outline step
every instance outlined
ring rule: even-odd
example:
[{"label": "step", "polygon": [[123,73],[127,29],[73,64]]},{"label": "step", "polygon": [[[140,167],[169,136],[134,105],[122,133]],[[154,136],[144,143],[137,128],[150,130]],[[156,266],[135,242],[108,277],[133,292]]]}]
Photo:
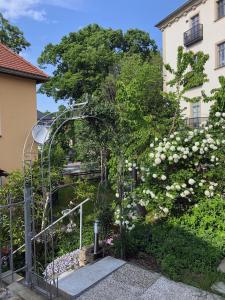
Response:
[{"label": "step", "polygon": [[24,278],[19,275],[15,273],[13,275],[11,270],[7,271],[1,274],[2,278],[2,282],[6,285],[8,285],[14,282],[19,282],[23,280],[23,279]]},{"label": "step", "polygon": [[16,296],[23,300],[46,300],[46,297],[44,297],[38,294],[33,290],[32,290],[20,283],[16,282],[15,282],[11,284],[6,288]]},{"label": "step", "polygon": [[122,266],[126,264],[126,262],[122,260],[116,259],[112,257],[108,256],[92,264],[86,266],[77,270],[73,271],[66,272],[59,276],[58,280],[59,294],[64,293],[64,299],[73,299],[82,293],[86,290],[100,281],[118,269]]}]

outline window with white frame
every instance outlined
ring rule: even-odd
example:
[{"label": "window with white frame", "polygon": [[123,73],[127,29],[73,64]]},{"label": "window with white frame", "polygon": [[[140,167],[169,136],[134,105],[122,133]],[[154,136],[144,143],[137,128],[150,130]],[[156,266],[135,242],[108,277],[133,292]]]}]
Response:
[{"label": "window with white frame", "polygon": [[195,102],[197,103],[192,103],[192,118],[195,119],[200,117],[200,102]]},{"label": "window with white frame", "polygon": [[222,43],[217,46],[218,50],[217,48],[218,52],[218,67],[222,67],[225,66],[225,42]]},{"label": "window with white frame", "polygon": [[218,14],[218,18],[223,18],[221,17],[225,16],[225,0],[218,0],[217,3]]}]

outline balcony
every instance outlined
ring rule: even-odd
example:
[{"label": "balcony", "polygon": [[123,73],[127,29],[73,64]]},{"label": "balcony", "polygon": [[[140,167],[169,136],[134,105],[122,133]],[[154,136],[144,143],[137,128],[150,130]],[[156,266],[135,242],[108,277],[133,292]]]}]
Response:
[{"label": "balcony", "polygon": [[202,124],[205,124],[203,123],[208,121],[208,117],[198,117],[196,118],[187,118],[186,121],[186,125],[192,128],[200,128]]},{"label": "balcony", "polygon": [[202,40],[203,40],[203,24],[198,24],[190,29],[184,33],[184,44],[187,48],[188,47]]}]

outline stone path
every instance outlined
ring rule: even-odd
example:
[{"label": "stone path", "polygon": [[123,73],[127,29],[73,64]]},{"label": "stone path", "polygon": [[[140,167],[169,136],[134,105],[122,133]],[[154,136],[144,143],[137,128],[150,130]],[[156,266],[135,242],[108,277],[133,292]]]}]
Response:
[{"label": "stone path", "polygon": [[82,300],[97,300],[101,299],[108,300],[220,300],[224,298],[218,296],[187,285],[169,280],[159,274],[145,270],[137,266],[130,264],[126,264],[120,268],[75,299]]}]

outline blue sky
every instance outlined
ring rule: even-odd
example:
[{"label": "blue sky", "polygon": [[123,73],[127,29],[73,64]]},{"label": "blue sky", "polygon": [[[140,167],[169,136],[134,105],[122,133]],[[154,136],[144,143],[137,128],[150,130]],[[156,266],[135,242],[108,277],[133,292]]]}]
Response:
[{"label": "blue sky", "polygon": [[[105,27],[110,27],[115,29],[119,28],[125,30],[132,28],[138,28],[149,32],[151,37],[156,40],[157,44],[161,49],[161,32],[153,26],[171,12],[185,2],[185,0],[117,0],[110,1],[103,0],[0,0],[0,11],[13,23],[20,27],[27,39],[31,43],[31,47],[22,55],[27,59],[37,66],[37,59],[45,45],[50,42],[54,43],[58,43],[62,37],[72,31],[76,31],[88,24],[93,23],[97,23]],[[44,111],[48,110],[55,111],[59,104],[54,102],[51,98],[38,94],[38,109]]]}]

